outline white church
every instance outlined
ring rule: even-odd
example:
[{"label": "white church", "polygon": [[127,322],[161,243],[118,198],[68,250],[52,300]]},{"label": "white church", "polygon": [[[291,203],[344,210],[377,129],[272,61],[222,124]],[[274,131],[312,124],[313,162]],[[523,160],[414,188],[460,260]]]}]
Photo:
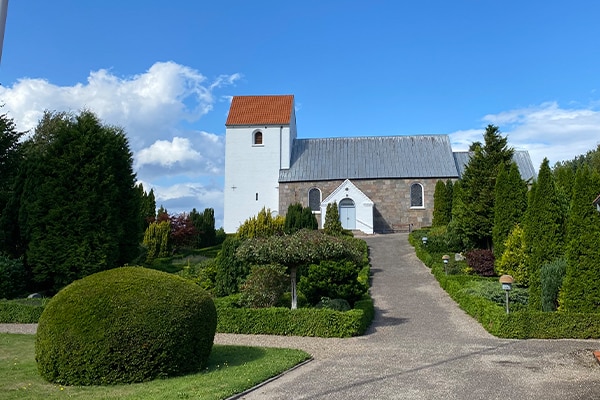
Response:
[{"label": "white church", "polygon": [[[233,234],[245,220],[256,215],[263,207],[271,210],[272,214],[285,214],[290,203],[299,203],[312,209],[321,228],[324,222],[327,204],[336,202],[339,208],[341,224],[344,228],[369,234],[394,231],[406,227],[418,228],[431,225],[433,213],[433,193],[438,180],[459,179],[470,157],[468,152],[453,152],[448,135],[384,136],[312,139],[297,139],[294,95],[267,95],[263,96],[234,96],[226,123],[225,181],[224,194],[224,231]],[[535,177],[535,170],[527,151],[515,151],[514,160],[519,167],[523,179],[530,180]]]}]

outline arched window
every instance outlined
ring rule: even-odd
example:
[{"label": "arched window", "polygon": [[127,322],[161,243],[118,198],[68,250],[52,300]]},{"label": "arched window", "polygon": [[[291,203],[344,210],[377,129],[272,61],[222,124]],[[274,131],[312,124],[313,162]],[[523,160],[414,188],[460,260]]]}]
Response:
[{"label": "arched window", "polygon": [[410,192],[410,206],[416,208],[420,207],[424,207],[423,194],[423,187],[420,183],[415,183],[411,185]]},{"label": "arched window", "polygon": [[263,143],[263,135],[261,131],[258,131],[254,133],[253,144],[256,145],[262,145]]},{"label": "arched window", "polygon": [[308,197],[308,203],[310,208],[313,213],[318,212],[320,212],[321,196],[321,191],[317,188],[312,188],[309,190]]}]

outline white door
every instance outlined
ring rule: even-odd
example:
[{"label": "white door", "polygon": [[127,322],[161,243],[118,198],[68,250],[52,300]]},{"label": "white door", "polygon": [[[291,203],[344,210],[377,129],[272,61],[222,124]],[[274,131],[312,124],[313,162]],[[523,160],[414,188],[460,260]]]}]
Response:
[{"label": "white door", "polygon": [[352,230],[356,228],[356,213],[354,201],[348,198],[344,198],[346,199],[341,200],[339,204],[339,212],[341,224],[344,229]]}]

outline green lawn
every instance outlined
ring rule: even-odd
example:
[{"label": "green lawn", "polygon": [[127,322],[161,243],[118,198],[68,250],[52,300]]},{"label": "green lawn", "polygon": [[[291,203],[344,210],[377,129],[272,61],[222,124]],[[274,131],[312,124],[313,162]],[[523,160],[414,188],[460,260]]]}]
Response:
[{"label": "green lawn", "polygon": [[200,373],[169,379],[161,379],[145,383],[125,385],[82,387],[71,387],[48,383],[39,376],[34,357],[34,349],[35,335],[0,334],[0,398],[8,400],[13,399],[64,399],[68,398],[87,399],[142,399],[146,400],[157,399],[223,399],[252,387],[259,383],[279,374],[310,358],[308,354],[300,350],[214,345],[207,368]]}]

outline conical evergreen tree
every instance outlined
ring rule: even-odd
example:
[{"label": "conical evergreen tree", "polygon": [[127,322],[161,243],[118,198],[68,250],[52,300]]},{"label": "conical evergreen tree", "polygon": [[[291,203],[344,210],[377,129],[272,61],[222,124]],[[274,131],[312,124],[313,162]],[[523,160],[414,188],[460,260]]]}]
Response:
[{"label": "conical evergreen tree", "polygon": [[555,183],[550,169],[548,160],[544,159],[540,168],[538,178],[530,192],[528,205],[524,221],[525,242],[528,248],[527,265],[529,280],[529,305],[531,309],[541,311],[541,278],[540,271],[542,265],[550,262],[562,256],[564,248],[565,216],[560,206],[560,202],[556,192]]},{"label": "conical evergreen tree", "polygon": [[595,313],[600,312],[600,286],[597,279],[600,275],[600,215],[591,202],[600,194],[600,175],[586,166],[577,171],[570,210],[567,234],[567,249],[566,253],[567,263],[566,273],[559,299],[560,311]]},{"label": "conical evergreen tree", "polygon": [[439,180],[436,183],[434,194],[434,205],[432,227],[448,225],[449,221],[447,213],[448,206],[447,204],[447,200],[446,186],[443,181]]},{"label": "conical evergreen tree", "polygon": [[527,206],[527,184],[522,179],[517,165],[513,162],[510,168],[510,172],[503,168],[500,169],[496,180],[495,193],[495,197],[494,224],[492,233],[493,241],[493,248],[495,259],[500,261],[504,248],[504,244],[508,236],[516,224],[520,223]]}]

